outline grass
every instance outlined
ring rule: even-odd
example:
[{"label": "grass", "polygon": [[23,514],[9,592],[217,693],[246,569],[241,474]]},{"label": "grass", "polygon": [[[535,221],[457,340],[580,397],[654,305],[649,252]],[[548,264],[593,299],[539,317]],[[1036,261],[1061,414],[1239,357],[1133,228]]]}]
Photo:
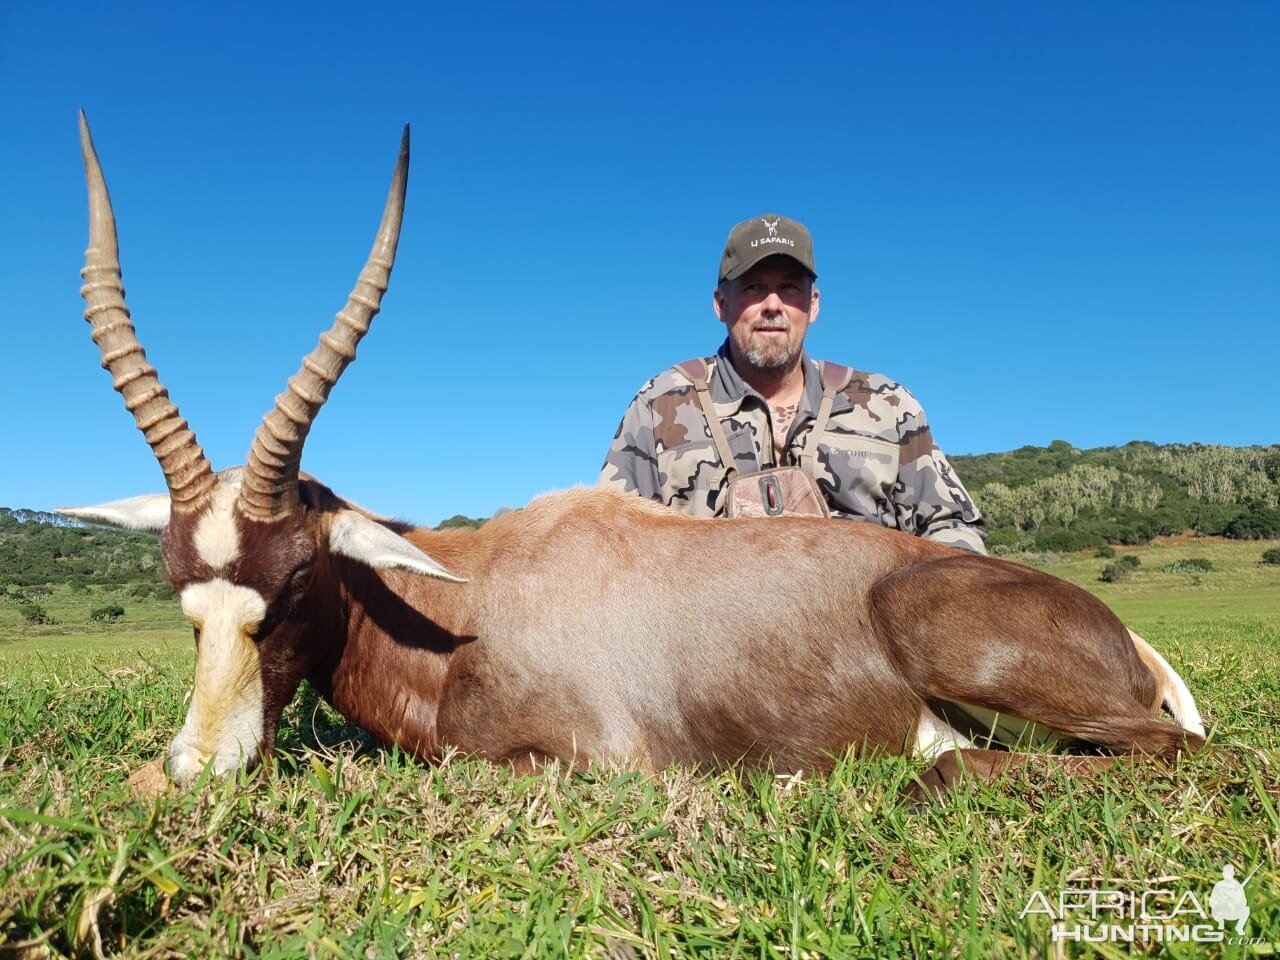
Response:
[{"label": "grass", "polygon": [[[844,760],[827,776],[797,780],[741,771],[712,776],[675,768],[653,777],[618,769],[524,775],[460,759],[429,767],[375,746],[306,692],[289,709],[275,766],[148,802],[130,797],[128,773],[162,752],[182,720],[193,655],[189,632],[171,603],[124,600],[126,623],[92,626],[77,619],[111,598],[55,593],[41,602],[60,624],[29,628],[0,603],[0,956],[475,957],[959,957],[1154,954],[1201,957],[1203,945],[1051,944],[1047,917],[1020,915],[1036,890],[1053,899],[1060,888],[1191,891],[1204,905],[1225,861],[1256,874],[1247,887],[1253,946],[1215,945],[1218,956],[1272,956],[1280,939],[1280,568],[1255,564],[1260,547],[1236,544],[1143,547],[1134,580],[1116,586],[1096,582],[1104,560],[1074,556],[1048,569],[1093,589],[1168,656],[1196,692],[1214,732],[1209,750],[1173,763],[1128,763],[1097,779],[1068,778],[1047,761],[995,786],[966,786],[941,805],[914,807],[902,794],[918,767],[899,758]],[[1161,565],[1191,555],[1209,557],[1214,569],[1196,575],[1160,573]]]}]

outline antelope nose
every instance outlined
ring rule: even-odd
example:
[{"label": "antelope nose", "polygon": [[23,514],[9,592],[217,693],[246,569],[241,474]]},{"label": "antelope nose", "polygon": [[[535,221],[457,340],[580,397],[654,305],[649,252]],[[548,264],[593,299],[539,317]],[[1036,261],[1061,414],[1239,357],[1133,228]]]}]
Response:
[{"label": "antelope nose", "polygon": [[196,750],[175,750],[169,754],[165,761],[164,766],[166,774],[175,785],[180,788],[188,787],[202,772],[212,755]]}]

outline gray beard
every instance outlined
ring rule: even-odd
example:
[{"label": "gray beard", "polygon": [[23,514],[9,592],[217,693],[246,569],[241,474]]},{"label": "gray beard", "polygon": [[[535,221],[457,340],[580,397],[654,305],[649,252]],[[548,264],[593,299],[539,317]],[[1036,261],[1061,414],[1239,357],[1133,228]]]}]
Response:
[{"label": "gray beard", "polygon": [[770,371],[786,367],[793,361],[795,355],[789,344],[780,351],[766,353],[759,348],[753,347],[746,352],[745,359],[752,367],[759,370]]}]

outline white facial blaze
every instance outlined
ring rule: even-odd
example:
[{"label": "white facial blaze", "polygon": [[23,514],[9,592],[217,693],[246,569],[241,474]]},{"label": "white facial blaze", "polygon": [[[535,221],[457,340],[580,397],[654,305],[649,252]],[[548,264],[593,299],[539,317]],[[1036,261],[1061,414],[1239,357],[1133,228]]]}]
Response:
[{"label": "white facial blaze", "polygon": [[192,700],[184,726],[171,745],[166,766],[173,781],[181,787],[190,783],[212,757],[216,773],[242,768],[255,757],[264,735],[263,694],[259,652],[250,635],[266,614],[266,601],[257,591],[219,579],[186,587],[180,596],[183,613],[201,630]]},{"label": "white facial blaze", "polygon": [[194,536],[194,544],[201,559],[215,570],[220,570],[238,558],[240,546],[238,530],[236,526],[234,504],[240,488],[239,482],[222,482],[216,488],[211,506],[198,521]]}]

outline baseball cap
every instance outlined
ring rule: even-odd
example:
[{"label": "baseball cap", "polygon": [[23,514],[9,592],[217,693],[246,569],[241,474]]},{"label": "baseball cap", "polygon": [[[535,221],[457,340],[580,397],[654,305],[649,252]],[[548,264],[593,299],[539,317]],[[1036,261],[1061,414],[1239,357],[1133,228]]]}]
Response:
[{"label": "baseball cap", "polygon": [[719,280],[737,279],[766,257],[781,254],[795,259],[816,279],[811,234],[801,223],[774,213],[740,222],[730,232],[720,263]]}]

